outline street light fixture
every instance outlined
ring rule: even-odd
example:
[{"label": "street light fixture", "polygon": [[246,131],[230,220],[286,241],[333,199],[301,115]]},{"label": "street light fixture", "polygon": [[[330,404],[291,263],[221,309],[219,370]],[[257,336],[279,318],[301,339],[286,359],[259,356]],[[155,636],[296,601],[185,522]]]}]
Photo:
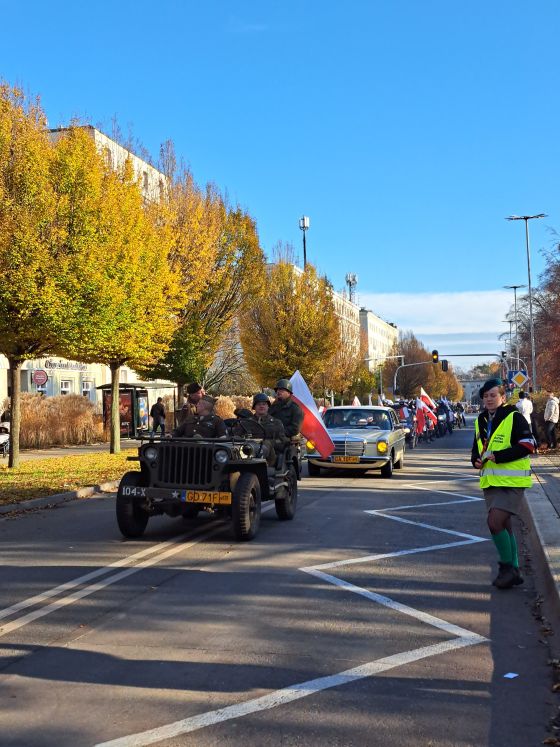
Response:
[{"label": "street light fixture", "polygon": [[306,255],[306,232],[309,228],[310,224],[310,220],[309,217],[304,215],[299,220],[299,226],[303,233],[303,248],[304,270],[306,267],[307,262]]},{"label": "street light fixture", "polygon": [[526,248],[527,257],[528,279],[529,307],[530,327],[531,350],[532,370],[532,381],[533,389],[537,392],[536,358],[534,332],[534,326],[532,306],[531,266],[528,221],[534,219],[540,219],[546,217],[546,214],[540,214],[519,216],[513,215],[505,218],[510,221],[525,220]]},{"label": "street light fixture", "polygon": [[517,300],[517,289],[528,287],[525,285],[518,284],[520,285],[507,285],[503,287],[506,289],[514,289],[514,303],[515,325],[515,338],[516,342],[517,362],[517,371],[520,367],[520,352],[519,348],[518,325]]}]

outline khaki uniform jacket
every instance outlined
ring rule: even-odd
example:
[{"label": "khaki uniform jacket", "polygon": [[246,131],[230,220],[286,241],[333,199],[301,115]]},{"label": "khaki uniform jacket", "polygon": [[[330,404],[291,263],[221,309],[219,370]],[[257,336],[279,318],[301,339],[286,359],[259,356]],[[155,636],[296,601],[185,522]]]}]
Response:
[{"label": "khaki uniform jacket", "polygon": [[300,407],[290,398],[285,404],[276,399],[269,409],[269,415],[281,421],[284,427],[285,435],[291,438],[300,432],[300,428],[303,421],[303,413]]},{"label": "khaki uniform jacket", "polygon": [[177,437],[183,437],[190,438],[197,435],[203,438],[217,438],[226,435],[226,426],[223,420],[215,414],[203,416],[197,415],[184,421],[178,428],[173,431],[173,435]]}]

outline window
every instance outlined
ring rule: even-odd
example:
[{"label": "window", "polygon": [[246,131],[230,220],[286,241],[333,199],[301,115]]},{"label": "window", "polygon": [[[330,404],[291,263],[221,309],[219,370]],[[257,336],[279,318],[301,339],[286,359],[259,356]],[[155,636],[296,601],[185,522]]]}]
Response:
[{"label": "window", "polygon": [[82,396],[90,398],[91,396],[92,386],[92,382],[90,381],[83,381],[82,384]]},{"label": "window", "polygon": [[70,380],[62,380],[60,384],[60,394],[63,395],[71,394],[72,392],[72,381]]},{"label": "window", "polygon": [[148,173],[147,171],[143,171],[143,189],[145,193],[147,193],[149,189],[149,180]]}]

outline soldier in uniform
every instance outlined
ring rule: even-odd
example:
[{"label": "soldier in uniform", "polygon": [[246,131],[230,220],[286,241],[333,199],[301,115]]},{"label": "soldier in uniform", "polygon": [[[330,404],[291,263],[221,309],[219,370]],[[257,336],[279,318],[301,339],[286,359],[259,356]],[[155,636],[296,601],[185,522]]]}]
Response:
[{"label": "soldier in uniform", "polygon": [[303,413],[301,409],[292,398],[292,383],[287,379],[280,379],[275,385],[276,399],[270,407],[269,414],[282,422],[286,436],[292,438],[299,434],[301,425],[303,421]]},{"label": "soldier in uniform", "polygon": [[237,433],[249,435],[264,440],[264,446],[263,453],[269,466],[275,466],[277,454],[282,452],[290,441],[286,436],[283,424],[279,419],[272,417],[269,413],[270,403],[266,393],[256,393],[253,399],[253,405],[254,415],[242,409],[238,415],[241,422],[235,427]]},{"label": "soldier in uniform", "polygon": [[183,405],[179,413],[179,424],[181,425],[189,420],[193,421],[197,414],[197,404],[205,394],[204,387],[197,382],[192,382],[186,386],[187,395],[187,399]]},{"label": "soldier in uniform", "polygon": [[226,426],[223,419],[213,413],[215,401],[212,397],[204,394],[199,400],[196,406],[196,415],[188,418],[176,429],[172,432],[175,437],[182,437],[219,438],[226,435]]}]

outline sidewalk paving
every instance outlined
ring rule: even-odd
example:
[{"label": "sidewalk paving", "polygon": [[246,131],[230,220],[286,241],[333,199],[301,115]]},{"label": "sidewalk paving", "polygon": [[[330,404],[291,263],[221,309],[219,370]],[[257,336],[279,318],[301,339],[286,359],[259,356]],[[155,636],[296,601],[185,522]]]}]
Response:
[{"label": "sidewalk paving", "polygon": [[[109,452],[109,442],[105,443],[98,443],[79,446],[56,447],[44,449],[20,450],[20,460],[25,461],[49,458],[76,456],[83,454],[101,452]],[[137,448],[139,442],[134,439],[121,439],[121,450]],[[7,464],[7,458],[3,461]],[[0,461],[0,465],[4,462]]]}]

